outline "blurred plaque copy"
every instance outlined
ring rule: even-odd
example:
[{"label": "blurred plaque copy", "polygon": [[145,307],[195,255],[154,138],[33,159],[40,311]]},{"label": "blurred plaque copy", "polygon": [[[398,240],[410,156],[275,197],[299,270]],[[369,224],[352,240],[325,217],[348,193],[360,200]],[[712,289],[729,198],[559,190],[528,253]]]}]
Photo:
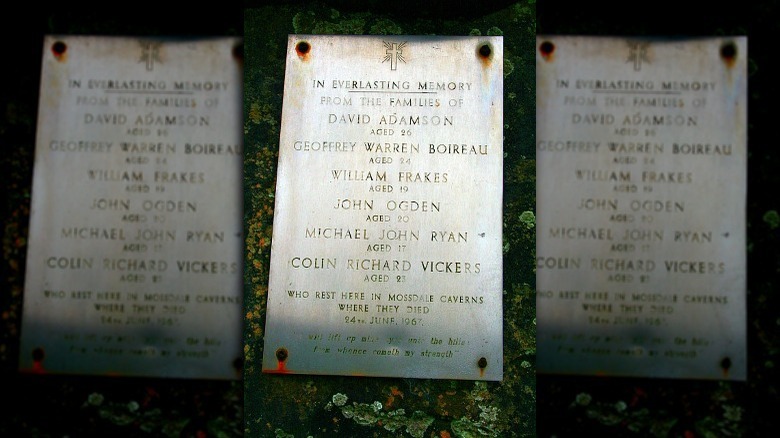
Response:
[{"label": "blurred plaque copy", "polygon": [[20,359],[20,368],[23,372],[220,379],[240,378],[242,307],[242,139],[241,116],[242,76],[237,38],[173,39],[122,37],[47,36],[44,42]]},{"label": "blurred plaque copy", "polygon": [[747,38],[643,39],[603,37],[541,36],[537,40],[537,297],[538,371],[546,373],[736,380],[746,379],[746,93]]},{"label": "blurred plaque copy", "polygon": [[291,35],[288,43],[263,364],[263,372],[487,380],[502,380],[502,162],[503,41],[501,37],[350,36]]}]

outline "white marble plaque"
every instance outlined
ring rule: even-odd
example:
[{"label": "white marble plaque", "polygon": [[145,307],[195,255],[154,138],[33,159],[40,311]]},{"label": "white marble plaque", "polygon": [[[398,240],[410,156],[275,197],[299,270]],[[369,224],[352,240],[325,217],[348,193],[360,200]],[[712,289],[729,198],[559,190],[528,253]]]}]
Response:
[{"label": "white marble plaque", "polygon": [[503,41],[501,37],[337,36],[292,35],[288,44],[263,364],[264,372],[489,380],[502,380],[502,160]]},{"label": "white marble plaque", "polygon": [[44,45],[19,369],[25,372],[221,379],[240,378],[242,306],[242,142],[241,115],[242,80],[240,59],[233,55],[240,40],[233,38],[177,40],[121,37],[46,36]]},{"label": "white marble plaque", "polygon": [[538,370],[547,373],[741,380],[746,379],[746,82],[747,39],[741,36],[676,40],[557,36],[540,36],[537,40],[537,286]]}]

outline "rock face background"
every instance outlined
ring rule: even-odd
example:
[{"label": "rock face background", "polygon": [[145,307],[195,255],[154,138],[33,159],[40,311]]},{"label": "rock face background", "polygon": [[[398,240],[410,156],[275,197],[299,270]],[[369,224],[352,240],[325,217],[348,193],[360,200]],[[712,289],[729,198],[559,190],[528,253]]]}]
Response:
[{"label": "rock face background", "polygon": [[[390,436],[441,437],[582,436],[585,431],[607,436],[667,437],[764,436],[775,422],[773,412],[779,401],[776,386],[780,346],[778,303],[780,208],[775,190],[780,178],[780,154],[771,140],[777,88],[771,57],[780,21],[776,2],[719,6],[694,0],[691,13],[668,0],[628,6],[623,2],[518,1],[480,2],[456,7],[453,2],[362,1],[280,2],[213,4],[203,10],[190,3],[166,13],[143,1],[119,12],[76,7],[60,11],[44,9],[6,17],[14,26],[4,26],[6,50],[0,108],[0,179],[3,255],[0,264],[0,385],[5,408],[0,418],[0,434],[11,436],[276,436]],[[278,146],[286,38],[290,33],[504,35],[504,149],[504,382],[496,383],[457,381],[309,376],[270,376],[259,373]],[[125,35],[244,35],[245,39],[245,341],[244,381],[235,382],[52,376],[20,376],[16,372],[36,123],[42,35],[50,33]],[[745,35],[749,36],[748,311],[749,378],[743,383],[647,379],[535,376],[535,284],[534,39],[536,34],[645,35]]]},{"label": "rock face background", "polygon": [[[247,436],[415,436],[535,436],[535,406],[534,247],[534,156],[535,78],[533,65],[535,36],[533,3],[521,2],[478,10],[428,10],[424,7],[376,7],[317,5],[304,8],[270,6],[245,11],[245,201],[247,233],[245,360],[245,420]],[[504,152],[505,171],[504,206],[504,379],[503,383],[446,380],[265,375],[260,372],[274,202],[274,195],[287,34],[504,35]]]}]

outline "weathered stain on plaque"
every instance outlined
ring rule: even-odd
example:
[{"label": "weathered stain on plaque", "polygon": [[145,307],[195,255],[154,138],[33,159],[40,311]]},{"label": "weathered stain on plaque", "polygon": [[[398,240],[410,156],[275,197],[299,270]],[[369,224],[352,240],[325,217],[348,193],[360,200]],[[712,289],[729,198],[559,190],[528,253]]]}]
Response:
[{"label": "weathered stain on plaque", "polygon": [[490,380],[502,380],[502,126],[503,79],[502,41],[501,37],[341,36],[291,35],[288,44],[263,364],[263,372]]},{"label": "weathered stain on plaque", "polygon": [[540,36],[537,41],[537,292],[538,370],[550,373],[744,380],[746,376],[746,222],[746,68],[747,40],[743,36],[671,40],[592,37]]},{"label": "weathered stain on plaque", "polygon": [[44,43],[20,359],[20,369],[25,372],[228,379],[241,377],[242,203],[241,70],[232,53],[241,40],[234,38],[180,40],[121,37],[47,36]]}]

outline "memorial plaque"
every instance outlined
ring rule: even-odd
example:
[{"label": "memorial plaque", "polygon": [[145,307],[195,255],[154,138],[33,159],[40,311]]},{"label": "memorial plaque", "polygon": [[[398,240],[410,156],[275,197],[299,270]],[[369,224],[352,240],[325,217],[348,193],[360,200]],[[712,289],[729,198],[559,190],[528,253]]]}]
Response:
[{"label": "memorial plaque", "polygon": [[538,371],[551,373],[740,380],[746,379],[746,82],[747,39],[743,37],[700,38],[685,40],[542,36],[537,41],[537,277]]},{"label": "memorial plaque", "polygon": [[501,37],[346,36],[291,35],[288,42],[263,363],[263,372],[489,380],[502,380],[502,159],[503,42]]},{"label": "memorial plaque", "polygon": [[47,36],[44,42],[20,359],[20,369],[25,372],[221,379],[240,378],[242,310],[242,140],[241,113],[242,81],[240,62],[233,54],[240,41],[234,38],[176,40],[121,37]]}]

